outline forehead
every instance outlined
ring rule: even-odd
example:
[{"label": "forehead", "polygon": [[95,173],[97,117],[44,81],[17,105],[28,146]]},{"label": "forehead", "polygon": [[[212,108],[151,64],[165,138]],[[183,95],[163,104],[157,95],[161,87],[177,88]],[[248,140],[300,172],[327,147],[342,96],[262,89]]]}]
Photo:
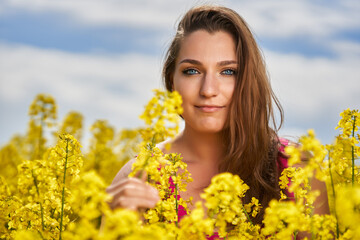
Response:
[{"label": "forehead", "polygon": [[182,42],[180,48],[179,54],[177,59],[177,63],[186,58],[194,59],[207,62],[208,61],[236,60],[236,47],[232,35],[224,31],[218,31],[210,33],[204,30],[197,30],[190,34],[185,37]]}]

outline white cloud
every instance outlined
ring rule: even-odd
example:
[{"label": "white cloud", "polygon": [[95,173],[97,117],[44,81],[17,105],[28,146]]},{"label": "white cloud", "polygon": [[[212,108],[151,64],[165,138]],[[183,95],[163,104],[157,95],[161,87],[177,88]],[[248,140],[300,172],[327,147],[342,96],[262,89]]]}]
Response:
[{"label": "white cloud", "polygon": [[360,73],[360,55],[355,52],[347,51],[347,49],[358,49],[359,45],[354,44],[348,46],[346,45],[334,47],[338,50],[339,57],[335,58],[326,58],[322,57],[314,58],[310,58],[297,54],[281,54],[267,50],[265,51],[266,61],[274,90],[279,98],[285,110],[285,125],[281,133],[296,136],[304,134],[306,129],[313,128],[323,142],[330,143],[335,135],[334,128],[339,119],[339,113],[347,108],[354,109],[360,109],[360,94],[359,96],[360,83],[359,79]]},{"label": "white cloud", "polygon": [[[76,88],[77,83],[84,84],[83,87],[98,89],[97,84],[101,83],[104,87],[108,84],[115,84],[124,86],[131,92],[142,92],[154,83],[159,71],[157,67],[160,61],[158,58],[149,56],[132,54],[115,56],[95,55],[68,53],[56,50],[47,50],[28,46],[10,45],[1,44],[0,51],[2,53],[0,69],[2,73],[2,84],[6,84],[6,88],[12,90],[1,89],[1,98],[7,100],[15,98],[23,97],[27,89],[35,84],[42,86],[46,85],[55,89],[62,90],[71,91],[71,87]],[[144,88],[138,88],[139,83]]]},{"label": "white cloud", "polygon": [[330,108],[334,108],[341,109],[349,107],[360,108],[360,95],[358,94],[360,87],[360,82],[358,78],[360,75],[360,69],[356,66],[360,66],[360,55],[356,56],[342,56],[336,59],[316,58],[307,58],[300,55],[281,54],[268,51],[265,50],[266,60],[274,87],[279,93],[284,103],[294,116],[305,119],[312,119],[322,114]]},{"label": "white cloud", "polygon": [[353,42],[346,40],[329,40],[328,43],[329,47],[333,50],[332,51],[337,53],[340,57],[347,58],[359,58],[360,56],[360,42]]},{"label": "white cloud", "polygon": [[322,4],[312,1],[298,1],[294,0],[284,1],[276,0],[270,1],[266,0],[254,1],[233,1],[231,5],[238,13],[244,17],[249,24],[254,30],[256,34],[263,36],[282,38],[280,37],[303,36],[322,37],[331,35],[340,30],[351,29],[358,29],[360,25],[359,17],[360,7],[359,1],[354,0],[340,1],[334,3]]},{"label": "white cloud", "polygon": [[[0,85],[0,101],[9,106],[28,106],[37,93],[44,92],[53,95],[57,100],[61,114],[73,110],[79,111],[92,122],[96,119],[107,119],[118,128],[139,126],[138,115],[142,112],[143,106],[152,95],[151,89],[160,87],[160,58],[141,55],[123,55],[115,56],[76,54],[52,50],[47,50],[26,46],[19,46],[0,44],[0,70],[1,74]],[[7,129],[2,126],[2,134],[10,129],[14,132],[6,133],[8,139],[20,126],[9,126],[13,122],[8,122]],[[1,114],[13,114],[14,119],[23,114],[15,111]]]},{"label": "white cloud", "polygon": [[81,24],[98,25],[125,25],[131,27],[139,27],[162,28],[169,29],[173,24],[175,18],[181,13],[185,11],[193,5],[196,1],[188,0],[186,1],[182,0],[170,1],[172,2],[157,0],[150,1],[140,0],[133,1],[111,0],[105,0],[101,1],[95,0],[80,0],[76,1],[70,0],[55,1],[47,0],[35,0],[30,2],[26,0],[5,0],[4,6],[3,8],[23,10],[33,12],[54,12],[64,14]]},{"label": "white cloud", "polygon": [[[284,132],[297,133],[304,132],[308,125],[316,127],[332,118],[345,108],[360,108],[359,82],[360,70],[360,44],[352,41],[333,37],[342,32],[360,28],[358,13],[360,9],[360,2],[352,0],[333,2],[336,6],[329,4],[320,6],[311,1],[274,1],[261,0],[257,1],[215,1],[232,7],[242,15],[260,37],[285,38],[305,36],[311,41],[322,42],[335,56],[331,58],[321,57],[307,57],[300,54],[292,54],[280,53],[265,49],[266,60],[275,90],[284,105],[289,126],[285,126]],[[139,54],[117,55],[76,54],[25,46],[0,44],[0,100],[6,104],[17,106],[30,104],[31,99],[39,92],[47,92],[55,96],[63,113],[73,109],[80,111],[91,121],[97,118],[109,119],[114,126],[137,126],[141,122],[136,119],[151,94],[150,89],[160,86],[160,57],[151,57]],[[5,0],[0,2],[0,14],[10,14],[20,10],[22,11],[64,14],[71,23],[87,25],[116,25],[163,30],[158,37],[160,43],[166,34],[172,30],[176,20],[188,8],[203,1],[145,1],[141,0],[128,2],[116,0],[99,1],[95,0],[80,1],[20,0]],[[16,126],[1,131],[9,130],[11,134],[20,127]],[[300,126],[291,126],[292,121]]]},{"label": "white cloud", "polygon": [[196,4],[207,3],[213,3],[225,5],[233,8],[241,14],[255,31],[259,35],[273,37],[306,36],[328,36],[333,34],[340,30],[359,28],[360,24],[359,18],[360,4],[358,0],[347,0],[323,4],[309,0],[305,1],[290,0],[286,1],[274,0],[270,1],[266,0],[249,1],[241,0],[234,0],[230,1],[224,0],[205,1],[197,0],[176,0],[172,1],[158,0],[149,1],[143,0],[130,1],[112,0],[80,0],[76,1],[70,0],[55,1],[49,0],[4,0],[1,7],[0,13],[4,14],[18,10],[22,10],[32,12],[42,12],[46,13],[53,12],[63,14],[71,19],[74,24],[78,23],[88,25],[118,25],[132,27],[137,27],[155,29],[163,29],[167,31],[173,28],[175,21],[188,9]]}]

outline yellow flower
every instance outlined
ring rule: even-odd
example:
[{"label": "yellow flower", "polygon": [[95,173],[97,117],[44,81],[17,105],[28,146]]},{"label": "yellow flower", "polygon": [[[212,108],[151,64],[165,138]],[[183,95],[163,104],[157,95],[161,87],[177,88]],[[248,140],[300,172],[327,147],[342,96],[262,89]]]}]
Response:
[{"label": "yellow flower", "polygon": [[29,108],[29,114],[30,118],[28,134],[27,141],[26,140],[29,150],[27,158],[30,159],[40,159],[45,151],[45,144],[46,140],[44,136],[44,131],[45,131],[44,127],[52,127],[57,119],[57,107],[54,99],[52,96],[44,94],[38,94],[31,104]]},{"label": "yellow flower", "polygon": [[336,208],[338,211],[339,224],[341,229],[351,229],[353,232],[353,239],[357,239],[360,238],[360,228],[359,224],[360,218],[360,186],[354,187],[345,187],[338,189],[337,193],[336,202]]},{"label": "yellow flower", "polygon": [[210,186],[206,188],[201,196],[206,201],[205,205],[207,209],[208,216],[212,218],[212,217],[216,216],[215,222],[215,226],[218,227],[218,232],[220,237],[225,237],[227,234],[226,228],[228,224],[236,225],[247,220],[246,211],[242,204],[242,197],[244,197],[245,193],[249,188],[239,177],[238,175],[233,175],[230,173],[222,173],[217,175],[212,178]]},{"label": "yellow flower", "polygon": [[131,234],[132,234],[138,230],[141,224],[138,214],[134,211],[123,209],[118,209],[112,212],[108,212],[106,215],[104,227],[98,239],[104,239],[109,240],[122,238]]},{"label": "yellow flower", "polygon": [[90,140],[89,152],[86,154],[84,164],[85,162],[84,171],[95,170],[105,181],[109,185],[115,176],[118,171],[126,162],[119,160],[117,155],[115,151],[115,129],[109,125],[107,121],[101,120],[97,120],[90,128],[92,134],[92,138]]},{"label": "yellow flower", "polygon": [[[106,121],[96,121],[91,129],[93,135],[88,152],[83,158],[77,138],[81,138],[82,118],[80,113],[73,112],[66,116],[59,131],[72,133],[78,137],[61,134],[55,147],[46,148],[46,131],[56,122],[56,101],[50,96],[43,94],[36,97],[29,110],[30,117],[29,128],[25,136],[16,135],[0,151],[0,239],[124,239],[128,240],[137,239],[205,239],[216,231],[220,236],[229,239],[291,239],[300,231],[308,231],[313,239],[333,239],[339,225],[339,235],[337,239],[360,239],[360,231],[358,225],[360,218],[360,170],[357,163],[360,153],[359,139],[360,111],[348,109],[341,113],[342,118],[337,127],[340,131],[334,143],[325,147],[316,139],[314,131],[310,129],[307,135],[300,138],[298,146],[288,146],[285,151],[290,156],[288,164],[294,166],[307,156],[307,164],[302,168],[290,167],[285,169],[280,178],[280,188],[294,192],[296,201],[282,201],[287,198],[281,190],[281,201],[273,200],[265,211],[263,226],[252,224],[251,218],[256,217],[262,207],[254,197],[249,203],[243,204],[242,199],[249,187],[236,175],[225,172],[214,177],[210,185],[201,196],[204,200],[205,210],[200,202],[196,203],[196,208],[190,212],[187,207],[192,201],[180,198],[181,192],[186,191],[187,182],[193,181],[180,155],[174,153],[164,154],[155,144],[175,135],[179,128],[179,116],[182,112],[180,95],[176,92],[166,92],[155,90],[155,96],[150,101],[141,117],[145,120],[146,127],[129,130],[125,129],[118,134]],[[137,212],[123,209],[111,210],[107,204],[110,198],[105,191],[105,187],[124,163],[136,154],[137,156],[130,175],[134,177],[143,174],[148,174],[147,183],[157,188],[161,199],[153,209],[147,209],[141,218]],[[312,177],[327,181],[329,195],[332,206],[332,215],[321,215],[313,214],[313,204],[319,192],[310,190]],[[183,206],[188,214],[178,221],[178,213],[179,206]],[[105,216],[105,220],[100,231],[101,216]],[[171,149],[167,144],[166,151]],[[329,156],[324,160],[327,152]]]},{"label": "yellow flower", "polygon": [[291,201],[283,201],[271,200],[268,208],[266,208],[263,222],[265,227],[261,230],[263,235],[266,236],[272,235],[276,238],[273,239],[290,239],[298,231],[309,231],[310,218],[303,214],[303,206],[300,204],[296,204]]},{"label": "yellow flower", "polygon": [[167,91],[154,90],[155,95],[149,102],[146,106],[144,112],[139,117],[144,120],[147,126],[147,127],[142,133],[144,141],[149,142],[151,141],[157,143],[163,141],[167,138],[175,136],[179,129],[179,122],[180,118],[179,115],[183,113],[181,95],[175,91],[171,92]]},{"label": "yellow flower", "polygon": [[213,234],[214,230],[214,220],[209,218],[205,218],[205,215],[203,207],[201,202],[197,202],[196,204],[196,208],[192,211],[190,215],[184,217],[180,222],[180,230],[178,238],[180,240],[194,239],[195,240],[199,239],[199,240],[203,239],[203,240],[207,239],[206,236],[209,236]]},{"label": "yellow flower", "polygon": [[332,215],[321,215],[315,214],[311,219],[311,232],[312,236],[316,239],[328,239],[330,240],[335,238],[336,230],[336,218]]},{"label": "yellow flower", "polygon": [[82,114],[74,111],[70,112],[69,112],[64,119],[62,125],[60,129],[60,133],[65,134],[63,133],[69,134],[73,136],[77,139],[80,140],[82,136],[83,124],[83,118]]},{"label": "yellow flower", "polygon": [[250,214],[251,212],[252,217],[256,217],[256,216],[259,212],[262,207],[260,205],[259,200],[253,197],[252,196],[251,202],[247,204],[244,205],[245,210]]}]

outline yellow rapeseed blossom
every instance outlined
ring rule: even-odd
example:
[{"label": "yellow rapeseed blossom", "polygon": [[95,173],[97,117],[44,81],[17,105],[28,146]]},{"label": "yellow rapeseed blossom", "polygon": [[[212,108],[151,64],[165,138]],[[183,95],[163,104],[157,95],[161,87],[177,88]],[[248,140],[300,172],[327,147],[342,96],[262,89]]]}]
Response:
[{"label": "yellow rapeseed blossom", "polygon": [[45,151],[45,144],[46,140],[44,136],[45,127],[52,127],[57,119],[57,108],[55,100],[52,96],[44,94],[38,94],[31,104],[29,108],[29,115],[30,117],[29,128],[26,141],[27,143],[28,159],[40,159]]},{"label": "yellow rapeseed blossom", "polygon": [[141,129],[122,129],[119,133],[115,139],[115,141],[114,145],[119,147],[119,151],[118,155],[119,157],[121,162],[126,162],[131,159],[135,157],[140,151],[141,141],[142,143],[142,138],[140,133]]},{"label": "yellow rapeseed blossom", "polygon": [[353,239],[360,239],[360,224],[359,226],[360,218],[360,186],[354,187],[347,187],[341,188],[337,191],[336,202],[336,209],[341,210],[338,215],[340,227],[341,230],[351,229],[353,233]]},{"label": "yellow rapeseed blossom", "polygon": [[167,138],[171,138],[175,136],[179,130],[179,115],[183,113],[181,95],[176,91],[171,92],[165,91],[156,90],[154,90],[155,96],[150,100],[146,106],[144,111],[140,117],[140,118],[144,120],[147,126],[142,132],[143,138],[145,142],[151,141],[157,143],[163,141]]},{"label": "yellow rapeseed blossom", "polygon": [[180,225],[180,229],[178,239],[181,240],[207,240],[206,236],[210,236],[213,235],[214,231],[214,219],[209,218],[205,218],[204,208],[203,207],[201,202],[197,202],[196,204],[196,208],[187,216],[186,216],[181,220]]},{"label": "yellow rapeseed blossom", "polygon": [[[65,119],[59,131],[71,133],[76,136],[61,134],[55,147],[46,147],[46,133],[56,120],[56,101],[50,96],[42,94],[36,97],[29,110],[30,118],[29,129],[26,135],[13,137],[0,151],[0,239],[127,239],[205,239],[211,236],[229,239],[293,239],[301,232],[308,232],[311,239],[360,239],[359,221],[360,190],[360,170],[357,162],[360,154],[359,139],[360,116],[358,110],[345,110],[337,127],[341,131],[332,145],[323,146],[315,137],[314,131],[310,130],[307,135],[300,138],[298,145],[290,145],[286,149],[291,167],[285,169],[280,178],[280,188],[294,193],[296,201],[292,201],[282,193],[282,201],[272,200],[265,210],[263,225],[254,225],[251,221],[251,217],[256,217],[262,207],[255,197],[249,203],[243,204],[242,200],[249,187],[236,175],[222,173],[214,177],[201,196],[204,200],[195,204],[196,208],[191,211],[187,208],[192,199],[185,200],[180,197],[186,190],[186,186],[192,179],[180,155],[175,153],[164,154],[155,144],[175,135],[178,131],[179,117],[182,113],[181,96],[176,92],[171,93],[156,90],[154,98],[150,101],[141,117],[145,122],[145,127],[130,130],[124,129],[119,133],[105,121],[96,121],[91,130],[93,135],[88,152],[83,156],[77,138],[81,138],[82,118],[80,113],[70,113]],[[148,209],[143,213],[122,209],[111,210],[107,203],[110,199],[105,188],[122,165],[137,154],[131,177],[147,176],[147,182],[158,189],[161,199],[154,208]],[[327,182],[331,206],[331,215],[321,215],[313,214],[313,204],[318,193],[310,188],[313,177]],[[178,220],[180,206],[187,215]],[[167,145],[166,150],[172,149]]]},{"label": "yellow rapeseed blossom", "polygon": [[151,185],[158,189],[162,201],[159,202],[154,209],[151,209],[144,213],[144,217],[151,223],[167,221],[165,222],[178,222],[178,210],[180,205],[187,211],[187,202],[178,197],[181,191],[186,191],[186,183],[192,180],[186,168],[187,167],[180,156],[176,154],[166,154],[164,155],[160,149],[149,143],[146,147],[141,148],[140,152],[132,166],[132,172],[128,175],[131,177],[144,174],[148,174],[148,180]]},{"label": "yellow rapeseed blossom", "polygon": [[84,171],[94,170],[104,179],[107,184],[110,184],[112,180],[115,176],[118,171],[125,163],[119,159],[115,151],[115,131],[114,127],[110,126],[108,122],[103,120],[97,120],[90,128],[91,132],[93,135],[90,141],[89,151],[87,155],[86,153],[84,164]]},{"label": "yellow rapeseed blossom", "polygon": [[320,215],[316,214],[312,216],[310,225],[311,235],[313,239],[331,240],[335,238],[336,230],[336,218],[332,215]]},{"label": "yellow rapeseed blossom", "polygon": [[257,213],[258,214],[262,207],[260,205],[259,200],[253,197],[252,196],[251,202],[247,204],[244,205],[244,207],[247,212],[247,213],[251,214],[252,217],[256,217]]},{"label": "yellow rapeseed blossom", "polygon": [[39,121],[43,121],[47,124],[51,124],[51,120],[53,120],[57,118],[57,109],[56,105],[55,100],[52,96],[45,94],[38,94],[30,106],[29,111],[29,115],[33,117],[37,120]]},{"label": "yellow rapeseed blossom", "polygon": [[7,145],[3,146],[0,150],[0,177],[4,177],[8,182],[9,184],[9,188],[13,194],[16,190],[17,176],[18,175],[17,166],[21,163],[23,159],[16,146],[13,142],[10,141]]},{"label": "yellow rapeseed blossom", "polygon": [[207,207],[208,216],[212,217],[216,217],[215,222],[215,226],[218,230],[219,236],[224,238],[227,234],[226,227],[230,224],[235,226],[244,222],[248,220],[245,209],[243,206],[242,199],[249,188],[239,177],[238,175],[233,175],[230,173],[222,173],[217,175],[212,178],[210,186],[205,189],[203,194],[201,194],[201,197],[206,200],[205,206]]},{"label": "yellow rapeseed blossom", "polygon": [[83,116],[82,114],[78,112],[72,111],[73,112],[69,112],[65,117],[62,123],[61,127],[59,131],[62,134],[69,134],[73,136],[78,140],[81,140],[82,136],[83,126]]},{"label": "yellow rapeseed blossom", "polygon": [[269,236],[269,239],[290,239],[294,236],[300,231],[309,231],[310,222],[310,218],[304,214],[303,206],[299,205],[292,201],[279,201],[273,200],[269,202],[269,207],[265,209],[265,213],[263,222],[265,227],[261,231],[264,236]]},{"label": "yellow rapeseed blossom", "polygon": [[130,210],[121,209],[117,209],[110,213],[106,214],[105,223],[101,233],[100,234],[99,239],[109,240],[113,240],[122,239],[127,236],[135,233],[141,226],[141,222],[138,213]]}]

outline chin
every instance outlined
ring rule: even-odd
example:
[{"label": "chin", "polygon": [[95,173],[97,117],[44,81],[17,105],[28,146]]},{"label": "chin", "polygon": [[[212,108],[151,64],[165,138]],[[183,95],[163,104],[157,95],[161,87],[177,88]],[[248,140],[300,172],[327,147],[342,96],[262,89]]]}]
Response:
[{"label": "chin", "polygon": [[212,134],[216,134],[222,132],[223,129],[202,129],[204,130],[199,130],[199,132],[204,133]]},{"label": "chin", "polygon": [[209,124],[203,123],[205,124],[199,124],[196,129],[198,131],[204,133],[217,133],[221,132],[224,128],[224,124]]},{"label": "chin", "polygon": [[225,124],[225,120],[221,118],[209,117],[203,118],[205,117],[200,117],[196,118],[183,115],[185,121],[185,125],[198,132],[205,133],[217,133],[221,132],[224,128]]}]

